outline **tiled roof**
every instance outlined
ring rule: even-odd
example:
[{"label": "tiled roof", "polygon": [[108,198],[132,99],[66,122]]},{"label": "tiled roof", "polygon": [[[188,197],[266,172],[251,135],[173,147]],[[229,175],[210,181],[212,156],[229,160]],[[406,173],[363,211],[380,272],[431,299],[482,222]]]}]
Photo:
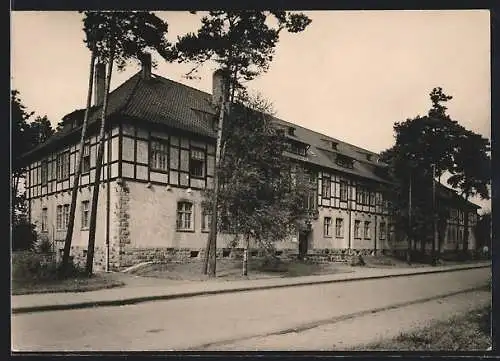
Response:
[{"label": "tiled roof", "polygon": [[[203,117],[202,114],[215,114],[215,110],[212,105],[211,95],[196,89],[153,74],[150,79],[143,79],[140,71],[110,93],[108,107],[108,115],[117,115],[126,116],[191,132],[200,135],[215,138],[216,134],[208,117]],[[273,122],[282,127],[291,127],[295,129],[293,138],[304,143],[310,145],[306,157],[290,154],[294,158],[334,170],[374,180],[380,182],[389,182],[375,173],[375,167],[384,167],[385,165],[377,162],[378,154],[366,150],[286,121],[273,117]],[[40,146],[29,152],[32,154],[72,133],[79,132],[78,128],[59,133]],[[336,164],[335,157],[339,153],[356,160],[353,169],[344,168]],[[89,117],[89,124],[96,122],[100,117],[101,105],[93,108]],[[337,150],[331,149],[331,142],[337,143]],[[371,155],[373,159],[368,160],[366,155]],[[75,115],[68,113],[68,118]]]}]

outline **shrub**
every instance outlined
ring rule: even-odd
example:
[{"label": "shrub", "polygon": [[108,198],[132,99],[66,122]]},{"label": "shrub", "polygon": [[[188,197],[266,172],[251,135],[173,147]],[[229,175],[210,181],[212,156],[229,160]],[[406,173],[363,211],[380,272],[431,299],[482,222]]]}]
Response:
[{"label": "shrub", "polygon": [[53,251],[53,245],[46,235],[41,235],[39,239],[35,243],[33,248],[36,253],[47,254],[52,253]]},{"label": "shrub", "polygon": [[27,221],[22,221],[17,223],[12,226],[12,247],[13,251],[23,251],[32,249],[37,239],[37,234],[35,230],[35,226]]},{"label": "shrub", "polygon": [[63,278],[70,278],[81,277],[85,275],[84,271],[71,262],[68,267],[64,275],[61,274],[60,269],[60,264],[57,263],[54,255],[48,254],[36,253],[32,251],[26,251],[13,254],[12,261],[12,281],[22,283],[32,283],[52,281]]}]

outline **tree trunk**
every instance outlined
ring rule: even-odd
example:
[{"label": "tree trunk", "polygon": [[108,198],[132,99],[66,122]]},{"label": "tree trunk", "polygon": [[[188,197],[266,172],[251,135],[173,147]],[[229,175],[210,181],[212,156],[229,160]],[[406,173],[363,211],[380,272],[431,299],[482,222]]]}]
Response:
[{"label": "tree trunk", "polygon": [[250,244],[249,239],[249,235],[246,235],[245,242],[245,246],[243,258],[243,276],[247,276],[248,274],[248,268],[249,252]]},{"label": "tree trunk", "polygon": [[112,46],[111,52],[108,60],[108,70],[106,78],[106,86],[101,115],[101,120],[99,136],[99,144],[96,162],[95,180],[94,180],[90,222],[89,229],[89,234],[87,255],[86,266],[86,270],[89,276],[91,276],[93,271],[93,265],[95,242],[96,227],[97,211],[99,192],[100,179],[102,167],[104,148],[104,141],[106,122],[106,115],[109,97],[110,85],[114,59],[114,46]]},{"label": "tree trunk", "polygon": [[78,157],[72,189],[70,210],[68,226],[66,234],[61,271],[65,272],[68,266],[72,240],[75,216],[79,182],[81,174],[81,168],[83,156],[84,144],[86,135],[89,113],[91,105],[93,85],[96,56],[94,50],[91,55],[88,88],[86,104],[86,108],[83,121],[79,146]]},{"label": "tree trunk", "polygon": [[218,209],[219,178],[219,170],[221,155],[222,129],[223,125],[225,106],[226,102],[224,100],[220,105],[220,109],[216,145],[215,163],[214,182],[214,194],[212,208],[211,228],[207,243],[204,262],[203,273],[206,274],[208,273],[209,277],[215,277],[216,273],[216,255],[217,233]]},{"label": "tree trunk", "polygon": [[[464,227],[463,246],[463,250],[464,258],[467,259],[468,255],[468,248],[469,228],[469,220],[468,213],[469,213],[467,209],[464,209]],[[468,201],[468,195],[466,195],[465,198],[466,204]]]}]

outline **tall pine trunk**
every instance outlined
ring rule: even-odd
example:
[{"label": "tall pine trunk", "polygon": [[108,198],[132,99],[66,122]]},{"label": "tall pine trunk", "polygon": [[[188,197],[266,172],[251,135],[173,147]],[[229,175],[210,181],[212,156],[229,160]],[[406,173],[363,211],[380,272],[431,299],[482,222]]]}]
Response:
[{"label": "tall pine trunk", "polygon": [[216,271],[216,255],[217,233],[218,211],[219,178],[219,171],[221,155],[222,131],[226,101],[223,100],[220,105],[220,109],[216,145],[215,163],[214,182],[214,194],[212,206],[212,214],[211,225],[205,255],[203,273],[206,274],[208,273],[209,277],[215,277]]},{"label": "tall pine trunk", "polygon": [[111,78],[114,60],[114,46],[112,46],[108,62],[108,70],[106,76],[106,86],[101,115],[101,120],[99,136],[99,144],[96,162],[95,180],[94,180],[90,222],[89,229],[89,234],[87,255],[86,264],[86,270],[89,276],[93,274],[93,265],[95,244],[96,224],[98,203],[100,179],[101,174],[104,149],[104,140],[106,124],[106,116],[108,104]]},{"label": "tall pine trunk", "polygon": [[69,261],[74,225],[77,199],[79,183],[81,175],[81,169],[83,156],[84,144],[86,135],[89,113],[91,105],[96,57],[94,50],[92,51],[91,58],[89,76],[88,88],[86,104],[86,108],[83,121],[79,146],[78,157],[72,189],[71,196],[71,201],[69,219],[66,235],[61,269],[64,272],[67,268]]}]

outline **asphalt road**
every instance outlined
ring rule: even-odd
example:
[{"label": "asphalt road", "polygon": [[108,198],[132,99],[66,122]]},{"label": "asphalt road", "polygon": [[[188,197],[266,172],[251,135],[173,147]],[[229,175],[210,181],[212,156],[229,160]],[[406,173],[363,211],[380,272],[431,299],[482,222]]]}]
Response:
[{"label": "asphalt road", "polygon": [[319,325],[326,325],[339,319],[354,314],[443,296],[483,286],[490,280],[491,271],[487,268],[403,277],[274,289],[150,302],[134,305],[12,315],[12,350],[21,351],[115,351],[224,349],[224,345],[233,344],[257,337],[268,337],[292,330],[307,330]]}]

